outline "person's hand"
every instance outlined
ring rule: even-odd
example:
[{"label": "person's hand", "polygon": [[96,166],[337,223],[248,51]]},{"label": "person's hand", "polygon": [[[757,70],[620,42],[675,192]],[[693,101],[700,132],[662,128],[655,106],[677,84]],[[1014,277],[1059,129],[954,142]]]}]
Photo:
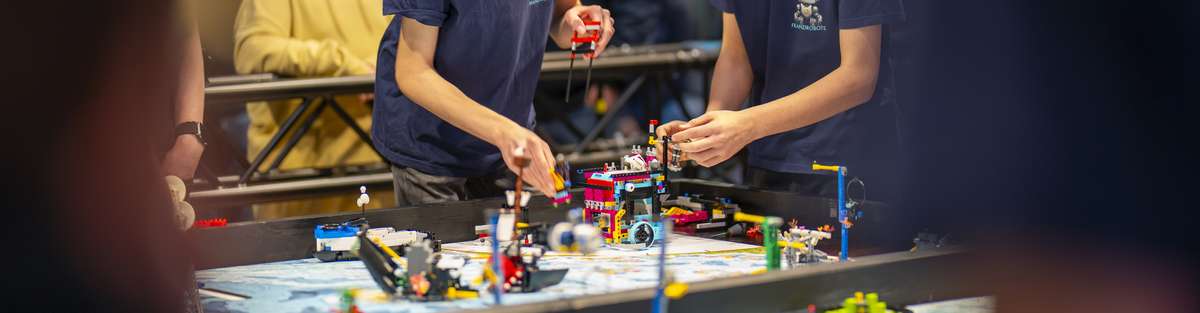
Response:
[{"label": "person's hand", "polygon": [[[515,125],[509,129],[500,130],[498,138],[494,143],[500,151],[504,161],[508,168],[515,173],[521,173],[523,181],[529,184],[548,197],[553,197],[555,193],[551,171],[555,164],[555,160],[548,145],[540,138],[529,130]],[[520,162],[520,158],[528,159],[527,165]]]},{"label": "person's hand", "polygon": [[[680,142],[675,138],[675,134],[685,129],[689,126],[686,121],[676,120],[661,125],[655,128],[655,134],[658,139],[655,148],[662,156],[670,152],[664,149],[661,138],[668,136],[672,136],[672,146],[677,147]],[[685,154],[681,154],[679,160],[673,160],[681,163],[688,160],[687,155]]]},{"label": "person's hand", "polygon": [[584,24],[584,20],[597,21],[601,22],[601,28],[600,37],[596,46],[595,55],[600,55],[604,50],[615,32],[614,25],[614,21],[610,14],[610,11],[597,5],[590,5],[586,6],[580,5],[567,10],[558,25],[555,38],[560,48],[570,48],[570,40],[575,33],[585,34],[586,30]]},{"label": "person's hand", "polygon": [[[686,159],[690,159],[705,167],[712,167],[730,158],[752,141],[758,139],[754,127],[754,122],[750,120],[744,111],[725,111],[711,111],[680,126],[678,132],[672,135],[672,142],[677,143],[681,151],[687,155]],[[670,133],[671,129],[663,130]]]},{"label": "person's hand", "polygon": [[161,164],[164,174],[176,176],[187,182],[193,178],[204,150],[204,145],[199,142],[199,139],[191,135],[182,135],[177,137],[173,146],[166,154],[162,164]]}]

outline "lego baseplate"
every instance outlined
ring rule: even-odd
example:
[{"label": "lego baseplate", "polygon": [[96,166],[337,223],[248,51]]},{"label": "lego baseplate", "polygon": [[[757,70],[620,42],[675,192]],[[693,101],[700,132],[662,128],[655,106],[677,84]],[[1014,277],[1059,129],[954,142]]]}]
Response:
[{"label": "lego baseplate", "polygon": [[[201,298],[205,312],[328,312],[337,305],[342,290],[354,288],[361,290],[357,305],[365,312],[439,312],[493,307],[491,297],[484,294],[481,298],[438,302],[422,302],[403,300],[384,301],[362,262],[321,262],[315,259],[296,260],[198,271],[196,277],[205,287],[248,296],[248,299],[238,301],[208,297]],[[504,304],[533,303],[607,293],[654,286],[657,281],[657,256],[643,255],[625,256],[550,257],[541,259],[541,267],[547,269],[571,268],[561,283],[534,293],[504,295]],[[765,265],[761,253],[736,253],[671,255],[672,270],[684,282],[694,282],[724,277],[746,275]],[[473,257],[463,269],[463,277],[478,277],[486,260]]]},{"label": "lego baseplate", "polygon": [[[671,234],[668,239],[670,243],[667,254],[672,255],[713,253],[746,252],[760,251],[761,247],[747,244],[676,234]],[[472,254],[485,254],[490,253],[490,246],[481,240],[445,244],[441,247],[446,251],[451,251]],[[592,256],[602,257],[619,256],[653,256],[658,255],[660,249],[656,248],[639,250],[604,247]],[[569,253],[553,251],[547,251],[545,257],[566,256],[579,256],[579,253]]]}]

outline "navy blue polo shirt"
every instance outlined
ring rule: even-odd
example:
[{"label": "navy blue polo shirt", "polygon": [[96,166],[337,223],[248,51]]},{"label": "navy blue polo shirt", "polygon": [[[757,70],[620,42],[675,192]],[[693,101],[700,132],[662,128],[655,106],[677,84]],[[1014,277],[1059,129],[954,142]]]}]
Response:
[{"label": "navy blue polo shirt", "polygon": [[379,48],[372,130],[374,144],[383,156],[394,165],[412,168],[427,174],[442,176],[471,177],[489,174],[503,168],[503,161],[497,148],[449,124],[415,103],[400,91],[395,81],[395,67],[396,47],[401,25],[401,17],[407,17],[427,25],[439,27],[439,35],[433,67],[443,77],[473,100],[520,124],[532,128],[534,118],[532,102],[541,67],[553,10],[553,1],[542,0],[383,0],[383,14],[395,16],[384,35]]},{"label": "navy blue polo shirt", "polygon": [[[822,78],[840,65],[839,30],[898,22],[905,18],[901,0],[710,0],[718,9],[735,15],[753,72],[753,82],[748,102],[750,106],[766,103],[794,93]],[[891,69],[886,46],[887,38],[885,26],[884,44],[875,94],[868,102],[812,125],[759,139],[747,146],[750,166],[787,173],[812,173],[811,166],[812,161],[848,166],[852,170],[866,159],[880,156],[875,149],[885,146],[896,147],[897,138],[896,109]]]}]

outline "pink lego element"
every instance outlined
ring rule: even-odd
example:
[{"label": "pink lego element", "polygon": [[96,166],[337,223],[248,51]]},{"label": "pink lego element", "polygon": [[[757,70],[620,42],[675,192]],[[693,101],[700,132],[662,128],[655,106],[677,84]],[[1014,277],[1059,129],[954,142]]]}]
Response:
[{"label": "pink lego element", "polygon": [[671,215],[673,219],[674,225],[679,226],[683,226],[690,223],[700,222],[707,221],[709,217],[707,211],[701,210],[696,210],[689,213],[681,214]]}]

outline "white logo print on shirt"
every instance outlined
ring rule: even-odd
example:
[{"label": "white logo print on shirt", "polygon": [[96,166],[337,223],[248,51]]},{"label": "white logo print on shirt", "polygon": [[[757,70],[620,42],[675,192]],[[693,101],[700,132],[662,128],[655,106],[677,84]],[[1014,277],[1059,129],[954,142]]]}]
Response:
[{"label": "white logo print on shirt", "polygon": [[812,31],[822,31],[827,29],[823,24],[823,17],[820,13],[820,9],[817,3],[820,0],[798,0],[798,1],[794,15],[794,22],[792,23],[792,27],[799,30]]}]

